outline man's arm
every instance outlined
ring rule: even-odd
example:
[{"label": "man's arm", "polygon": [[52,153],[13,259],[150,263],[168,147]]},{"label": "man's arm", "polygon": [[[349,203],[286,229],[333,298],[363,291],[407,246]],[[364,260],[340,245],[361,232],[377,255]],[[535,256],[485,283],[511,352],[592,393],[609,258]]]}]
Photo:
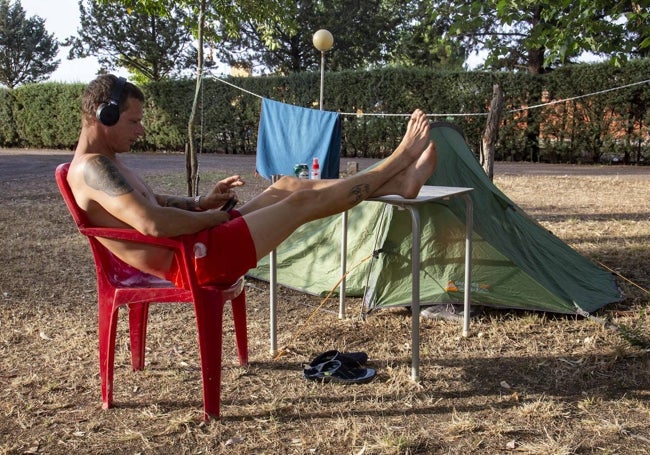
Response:
[{"label": "man's arm", "polygon": [[161,206],[180,208],[184,210],[197,211],[215,209],[230,210],[238,200],[237,196],[233,190],[235,188],[245,184],[238,174],[226,178],[218,182],[210,193],[204,196],[194,197],[187,197],[155,194],[156,199]]},{"label": "man's arm", "polygon": [[[131,182],[120,170],[112,160],[104,156],[97,155],[90,158],[84,163],[83,172],[83,179],[88,192],[87,197],[91,200],[100,205],[102,209],[116,219],[144,234],[159,237],[170,237],[197,232],[203,229],[217,225],[229,220],[229,215],[223,212],[215,211],[193,211],[175,206],[162,206],[158,200],[158,196],[154,195],[149,188],[137,181]],[[190,198],[178,198],[180,205],[187,205],[182,200],[190,201]]]},{"label": "man's arm", "polygon": [[184,210],[191,211],[199,211],[203,210],[203,209],[200,203],[202,198],[186,197],[167,195],[162,195],[156,194],[155,197],[159,205],[165,207],[172,207]]}]

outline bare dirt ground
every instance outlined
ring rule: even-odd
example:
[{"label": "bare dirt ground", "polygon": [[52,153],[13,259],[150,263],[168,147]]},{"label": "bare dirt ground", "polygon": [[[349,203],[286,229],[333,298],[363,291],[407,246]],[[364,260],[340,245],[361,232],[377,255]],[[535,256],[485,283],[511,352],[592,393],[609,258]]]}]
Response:
[{"label": "bare dirt ground", "polygon": [[[606,176],[623,178],[650,179],[650,166],[597,165],[591,166],[514,162],[496,162],[495,167],[495,175],[504,176],[510,175],[561,176]],[[0,149],[1,160],[0,165],[0,180],[34,176],[39,177],[46,175],[59,163],[71,159],[73,153],[56,150],[40,150]],[[147,153],[129,154],[126,158],[130,165],[142,173],[155,173],[169,171],[184,171],[184,158],[183,154]],[[200,165],[208,169],[218,169],[245,174],[253,172],[255,167],[255,155],[245,155],[203,154],[199,156]],[[365,158],[342,158],[341,163],[341,172],[345,171],[348,162],[353,161],[359,163],[360,170],[365,168],[378,160]]]},{"label": "bare dirt ground", "polygon": [[[585,256],[602,263],[627,279],[618,279],[627,299],[596,314],[628,329],[624,335],[589,319],[539,313],[487,310],[472,322],[470,337],[462,338],[458,321],[421,320],[421,379],[417,384],[410,380],[410,314],[404,309],[378,311],[364,321],[358,317],[360,302],[350,298],[346,320],[337,319],[337,302],[328,302],[310,323],[305,323],[322,299],[280,288],[279,344],[292,347],[288,354],[275,360],[269,353],[268,285],[250,279],[246,290],[251,364],[243,369],[236,361],[229,310],[225,314],[222,419],[203,422],[200,375],[192,309],[187,305],[163,305],[152,308],[148,329],[147,368],[141,372],[130,371],[126,321],[122,311],[116,356],[115,409],[101,411],[97,357],[95,276],[87,243],[76,231],[52,179],[56,164],[70,160],[70,152],[0,150],[0,454],[215,454],[219,453],[308,454],[648,454],[650,445],[650,320],[647,315],[650,281],[650,167],[538,165],[497,162],[494,182],[522,208]],[[371,383],[352,386],[304,381],[301,364],[326,349],[366,351],[379,374]],[[124,157],[159,191],[184,193],[184,159],[181,155],[135,154]],[[205,155],[201,157],[202,184],[232,173],[241,173],[249,184],[241,196],[245,200],[268,184],[253,175],[253,156]],[[357,160],[364,168],[373,160]]]}]

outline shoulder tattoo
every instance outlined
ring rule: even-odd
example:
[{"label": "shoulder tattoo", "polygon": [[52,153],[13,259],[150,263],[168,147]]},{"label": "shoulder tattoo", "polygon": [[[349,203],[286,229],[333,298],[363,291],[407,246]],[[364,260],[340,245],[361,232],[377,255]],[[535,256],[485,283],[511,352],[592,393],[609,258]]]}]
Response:
[{"label": "shoulder tattoo", "polygon": [[84,167],[84,172],[83,172],[85,183],[92,188],[97,190],[102,191],[112,197],[124,195],[134,191],[133,187],[129,183],[124,177],[117,167],[109,158],[100,155],[90,158]]}]

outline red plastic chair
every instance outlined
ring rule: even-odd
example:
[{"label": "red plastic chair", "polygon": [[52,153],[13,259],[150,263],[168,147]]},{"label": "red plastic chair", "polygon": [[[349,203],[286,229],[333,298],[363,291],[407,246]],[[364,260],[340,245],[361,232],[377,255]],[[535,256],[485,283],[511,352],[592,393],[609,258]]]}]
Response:
[{"label": "red plastic chair", "polygon": [[[203,386],[204,418],[219,417],[221,372],[223,307],[226,302],[231,301],[235,327],[236,342],[240,365],[247,365],[248,357],[245,296],[243,277],[229,287],[198,286],[193,267],[193,252],[178,240],[171,238],[158,238],[144,235],[133,229],[92,227],[88,221],[85,212],[78,207],[67,181],[69,162],[58,165],[55,175],[59,189],[80,233],[88,238],[93,254],[96,269],[99,317],[99,356],[103,409],[112,407],[113,395],[114,357],[118,311],[120,306],[125,305],[128,309],[132,369],[140,370],[144,369],[146,330],[149,304],[154,303],[178,302],[194,304],[197,327]],[[97,237],[117,239],[164,246],[174,250],[182,273],[184,288],[178,288],[171,283],[133,268],[117,258],[98,241]]]}]

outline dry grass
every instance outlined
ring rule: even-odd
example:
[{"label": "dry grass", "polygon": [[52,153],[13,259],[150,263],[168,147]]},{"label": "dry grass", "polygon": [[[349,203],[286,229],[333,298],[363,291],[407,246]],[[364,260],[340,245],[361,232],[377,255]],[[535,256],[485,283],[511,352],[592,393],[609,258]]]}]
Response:
[{"label": "dry grass", "polygon": [[[200,374],[191,307],[171,304],[152,308],[148,335],[147,368],[142,372],[130,372],[125,319],[121,316],[116,359],[115,408],[105,412],[100,409],[97,355],[94,273],[86,241],[76,233],[49,174],[41,179],[5,181],[0,188],[0,241],[2,249],[0,280],[0,454],[122,453],[411,454],[523,453],[528,454],[643,454],[650,445],[650,365],[648,350],[631,344],[619,334],[587,319],[536,313],[487,311],[472,325],[470,338],[461,338],[458,323],[422,320],[421,380],[417,385],[410,380],[410,315],[403,309],[384,310],[359,321],[359,301],[350,300],[348,318],[340,321],[332,311],[322,311],[296,341],[292,339],[320,299],[284,289],[280,289],[279,345],[292,344],[293,352],[274,361],[268,351],[268,285],[252,280],[247,285],[251,366],[239,368],[234,353],[231,318],[226,313],[221,421],[201,422]],[[650,286],[650,188],[647,177],[504,176],[496,178],[497,185],[535,218],[583,254],[605,264],[646,289]],[[329,348],[366,351],[379,376],[371,383],[353,387],[303,381],[301,363]],[[627,299],[621,304],[604,309],[599,316],[630,327],[645,340],[650,333],[650,322],[647,316],[648,294],[621,280]],[[179,176],[153,175],[150,181],[155,188],[182,189]]]}]

